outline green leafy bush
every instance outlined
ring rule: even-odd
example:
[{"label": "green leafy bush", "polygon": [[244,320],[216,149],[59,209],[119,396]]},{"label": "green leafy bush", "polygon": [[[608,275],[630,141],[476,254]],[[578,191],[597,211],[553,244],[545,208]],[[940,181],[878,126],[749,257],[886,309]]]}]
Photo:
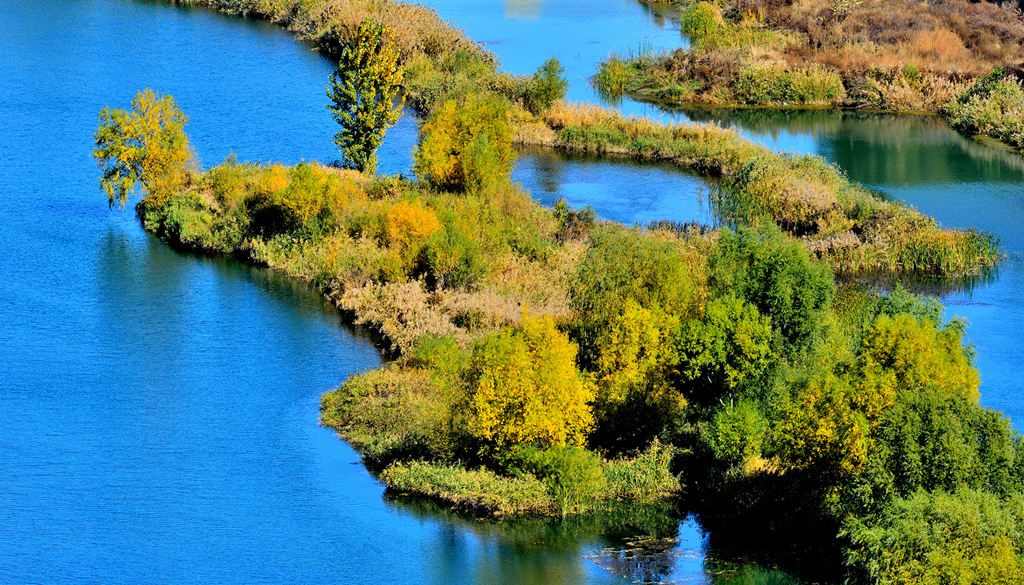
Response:
[{"label": "green leafy bush", "polygon": [[847,565],[855,581],[883,585],[986,585],[1019,583],[1024,581],[1024,496],[1016,493],[1005,501],[987,492],[964,489],[952,493],[920,491],[905,499],[897,499],[884,514],[866,519],[851,519],[844,524],[843,535],[850,543],[845,553]]},{"label": "green leafy bush", "polygon": [[845,89],[838,73],[820,68],[784,69],[760,66],[751,66],[740,71],[737,79],[733,86],[733,93],[739,101],[749,104],[775,105],[790,104],[832,104],[841,101],[845,96]]},{"label": "green leafy bush", "polygon": [[563,513],[591,505],[604,491],[607,483],[604,474],[604,463],[597,454],[583,448],[574,446],[555,446],[542,449],[531,446],[524,446],[515,451],[508,466],[522,474],[529,474],[540,479],[544,482]]},{"label": "green leafy bush", "polygon": [[697,35],[705,35],[713,31],[720,29],[724,26],[724,22],[721,11],[716,5],[703,1],[699,1],[688,5],[681,11],[680,18],[681,28],[682,32]]},{"label": "green leafy bush", "polygon": [[733,294],[750,303],[771,320],[772,327],[784,340],[783,350],[791,355],[808,346],[821,326],[835,292],[834,276],[826,265],[814,261],[803,246],[784,237],[778,229],[772,226],[759,231],[743,228],[735,232],[724,231],[710,260],[712,289],[723,294]]},{"label": "green leafy bush", "polygon": [[710,442],[715,455],[722,461],[735,465],[761,455],[763,445],[768,429],[768,422],[754,402],[743,400],[738,403],[726,406],[717,411],[711,421]]},{"label": "green leafy bush", "polygon": [[493,96],[478,97],[470,96],[459,102],[450,99],[437,109],[423,126],[421,139],[415,154],[415,172],[419,178],[437,188],[461,192],[480,192],[507,181],[516,153],[512,145],[512,129],[507,119],[508,111],[506,103]]}]

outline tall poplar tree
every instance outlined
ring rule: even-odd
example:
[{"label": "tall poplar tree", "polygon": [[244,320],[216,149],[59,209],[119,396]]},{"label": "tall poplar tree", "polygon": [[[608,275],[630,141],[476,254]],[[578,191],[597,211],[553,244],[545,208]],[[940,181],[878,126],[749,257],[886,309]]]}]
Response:
[{"label": "tall poplar tree", "polygon": [[395,124],[404,106],[404,96],[399,96],[403,74],[399,62],[399,51],[392,41],[389,29],[368,18],[360,24],[353,40],[343,49],[337,69],[331,74],[327,89],[327,95],[331,101],[327,106],[342,129],[336,133],[334,141],[343,154],[345,167],[371,172],[375,170],[377,164],[376,151],[382,142],[387,129]]}]

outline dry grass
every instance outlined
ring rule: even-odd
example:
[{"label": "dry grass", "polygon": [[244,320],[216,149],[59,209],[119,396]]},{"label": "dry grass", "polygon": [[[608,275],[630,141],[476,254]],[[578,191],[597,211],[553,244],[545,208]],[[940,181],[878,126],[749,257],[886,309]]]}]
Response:
[{"label": "dry grass", "polygon": [[[1024,17],[1015,6],[965,0],[859,0],[851,3],[828,0],[724,0],[718,8],[729,17],[723,27],[695,36],[694,50],[677,50],[668,55],[606,62],[605,73],[614,65],[616,90],[664,101],[722,104],[764,102],[734,91],[742,72],[753,67],[778,70],[780,80],[789,72],[817,66],[841,75],[846,95],[827,100],[832,104],[898,111],[939,111],[963,91],[973,80],[997,67],[1015,68],[1024,64]],[[767,102],[775,106],[805,103],[779,97]],[[676,5],[691,6],[691,0],[675,0]],[[594,83],[606,82],[605,76],[597,75]]]}]

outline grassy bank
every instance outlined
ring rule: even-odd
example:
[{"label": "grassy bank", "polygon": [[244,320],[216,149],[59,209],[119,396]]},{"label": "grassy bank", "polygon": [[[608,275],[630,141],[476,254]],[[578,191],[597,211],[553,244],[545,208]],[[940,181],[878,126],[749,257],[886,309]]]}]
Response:
[{"label": "grassy bank", "polygon": [[771,221],[803,243],[812,252],[842,273],[874,272],[930,274],[956,276],[977,274],[996,265],[1000,257],[999,247],[989,235],[975,231],[941,229],[936,222],[904,204],[880,199],[878,195],[847,179],[841,171],[817,157],[780,154],[747,141],[731,130],[723,130],[714,125],[662,124],[639,118],[626,118],[598,107],[558,105],[546,115],[545,122],[557,133],[552,143],[566,150],[624,155],[651,160],[664,160],[723,179],[711,193],[717,214],[728,224],[748,225]]},{"label": "grassy bank", "polygon": [[[613,57],[603,63],[594,78],[595,85],[611,94],[625,93],[664,102],[724,105],[759,105],[781,107],[830,106],[899,112],[916,111],[942,112],[962,99],[973,83],[997,68],[1015,68],[1024,60],[1024,19],[1015,6],[952,0],[926,3],[866,1],[785,3],[678,0],[683,31],[691,36],[693,46],[666,54],[643,53],[627,58]],[[1004,99],[990,101],[974,118],[978,123],[962,122],[967,112],[962,109],[953,124],[965,132],[990,134],[1020,147],[1012,129],[1019,129],[1021,116],[1018,98],[1009,108],[1004,104],[1010,85],[1019,86],[1011,74],[999,93]]]}]

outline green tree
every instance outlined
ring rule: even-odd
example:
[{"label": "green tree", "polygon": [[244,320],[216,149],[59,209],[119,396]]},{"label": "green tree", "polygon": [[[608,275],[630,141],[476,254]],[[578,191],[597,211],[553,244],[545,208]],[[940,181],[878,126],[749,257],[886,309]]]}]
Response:
[{"label": "green tree", "polygon": [[730,296],[712,300],[707,304],[704,320],[684,323],[672,338],[679,361],[674,368],[677,379],[682,383],[688,399],[698,404],[709,405],[724,401],[726,395],[733,395],[747,384],[761,379],[773,359],[771,322],[752,305]]},{"label": "green tree", "polygon": [[393,42],[390,30],[368,18],[360,23],[353,41],[344,47],[336,70],[331,74],[327,89],[327,95],[331,101],[327,106],[342,129],[336,133],[334,141],[342,153],[346,167],[366,172],[373,172],[377,166],[376,152],[383,140],[386,130],[395,124],[404,106],[404,96],[399,96],[403,75],[399,62],[399,51]]},{"label": "green tree", "polygon": [[103,108],[99,116],[100,124],[94,136],[96,146],[93,153],[102,172],[100,183],[108,198],[108,205],[112,208],[117,202],[123,209],[132,192],[139,188],[144,195],[143,204],[160,207],[171,196],[179,192],[190,182],[196,159],[183,129],[188,119],[180,110],[171,96],[161,96],[149,89],[141,90],[133,99],[131,110]]},{"label": "green tree", "polygon": [[704,258],[675,241],[660,239],[638,231],[603,225],[594,229],[585,255],[569,282],[570,305],[577,315],[573,333],[581,348],[581,363],[589,369],[597,365],[599,340],[607,335],[612,322],[616,320],[631,300],[638,306],[667,320],[693,317],[704,300]]},{"label": "green tree", "polygon": [[752,304],[771,320],[773,328],[780,334],[786,353],[793,355],[806,348],[820,331],[835,293],[834,275],[826,264],[814,260],[804,246],[788,238],[775,226],[771,225],[759,231],[743,228],[735,232],[724,231],[710,260],[712,291],[722,295],[732,294]]},{"label": "green tree", "polygon": [[415,171],[418,177],[437,188],[460,192],[478,192],[507,181],[517,153],[512,145],[512,130],[507,118],[507,104],[499,98],[470,96],[460,102],[446,101],[424,124],[421,139],[415,154]]},{"label": "green tree", "polygon": [[557,58],[552,57],[539,68],[533,78],[526,105],[531,112],[538,114],[547,111],[557,101],[565,97],[568,87],[568,82],[564,76],[564,69]]}]

